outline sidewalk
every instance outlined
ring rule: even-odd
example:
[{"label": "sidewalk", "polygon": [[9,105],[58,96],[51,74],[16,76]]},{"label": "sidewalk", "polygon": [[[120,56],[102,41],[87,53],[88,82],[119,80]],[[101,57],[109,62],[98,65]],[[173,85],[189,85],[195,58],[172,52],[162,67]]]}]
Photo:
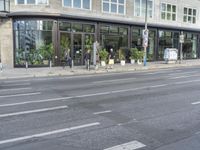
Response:
[{"label": "sidewalk", "polygon": [[63,67],[54,67],[50,68],[46,67],[38,68],[27,68],[29,69],[23,68],[16,68],[12,69],[4,68],[3,69],[0,73],[0,79],[10,79],[19,78],[34,77],[38,77],[57,76],[76,75],[89,74],[105,73],[112,72],[124,72],[142,70],[154,70],[159,69],[174,68],[183,67],[196,66],[200,66],[200,59],[196,59],[194,60],[183,60],[181,64],[178,63],[174,64],[165,64],[164,61],[156,62],[149,62],[148,61],[147,66],[144,67],[142,63],[141,65],[135,64],[127,64],[124,66],[119,65],[121,64],[115,64],[113,68],[114,69],[106,69],[106,67],[99,67],[99,68],[95,70],[94,67],[91,67],[91,70],[87,70],[86,71],[85,66],[76,66],[72,69],[68,68],[70,67],[65,67],[63,70]]}]

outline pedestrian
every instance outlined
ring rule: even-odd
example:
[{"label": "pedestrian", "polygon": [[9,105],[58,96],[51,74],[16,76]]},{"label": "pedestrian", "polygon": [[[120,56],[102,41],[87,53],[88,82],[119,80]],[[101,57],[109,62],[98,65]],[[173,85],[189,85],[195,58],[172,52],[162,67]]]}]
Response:
[{"label": "pedestrian", "polygon": [[90,70],[90,61],[91,57],[90,50],[88,49],[84,56],[85,63],[87,71],[88,70]]},{"label": "pedestrian", "polygon": [[66,67],[68,64],[71,69],[72,67],[72,60],[69,54],[69,52],[70,50],[66,51],[65,52],[65,59]]},{"label": "pedestrian", "polygon": [[112,69],[114,64],[115,52],[114,54],[113,48],[111,48],[109,54],[109,63],[108,63],[110,68]]}]

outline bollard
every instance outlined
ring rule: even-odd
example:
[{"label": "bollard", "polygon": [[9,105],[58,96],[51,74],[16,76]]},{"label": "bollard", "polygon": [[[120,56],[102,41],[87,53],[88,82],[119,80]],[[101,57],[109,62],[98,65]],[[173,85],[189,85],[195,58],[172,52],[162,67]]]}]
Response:
[{"label": "bollard", "polygon": [[4,64],[0,63],[0,67],[1,73],[3,70],[3,65]]},{"label": "bollard", "polygon": [[50,70],[52,67],[52,61],[50,59],[49,66]]},{"label": "bollard", "polygon": [[28,69],[28,62],[26,60],[25,65],[26,69]]},{"label": "bollard", "polygon": [[89,63],[90,63],[88,58],[87,63],[87,69],[89,72],[90,68]]},{"label": "bollard", "polygon": [[73,58],[71,61],[71,69],[73,70],[74,65]]}]

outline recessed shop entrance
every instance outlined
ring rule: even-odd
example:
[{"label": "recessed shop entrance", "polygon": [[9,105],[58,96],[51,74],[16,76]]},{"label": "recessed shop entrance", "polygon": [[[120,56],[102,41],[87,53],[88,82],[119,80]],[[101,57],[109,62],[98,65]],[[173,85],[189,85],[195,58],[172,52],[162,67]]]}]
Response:
[{"label": "recessed shop entrance", "polygon": [[92,46],[95,40],[94,38],[95,38],[94,34],[80,33],[70,33],[61,31],[59,35],[59,57],[60,63],[61,65],[65,58],[65,53],[69,53],[67,54],[73,59],[74,65],[84,65],[84,56],[87,50],[90,50],[92,54]]}]

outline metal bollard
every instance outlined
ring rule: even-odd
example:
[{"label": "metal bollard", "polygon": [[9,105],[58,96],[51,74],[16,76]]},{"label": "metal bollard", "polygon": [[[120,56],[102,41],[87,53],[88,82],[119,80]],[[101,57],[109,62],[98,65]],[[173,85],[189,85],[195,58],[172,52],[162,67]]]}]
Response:
[{"label": "metal bollard", "polygon": [[0,67],[1,73],[3,70],[3,65],[4,64],[0,63]]},{"label": "metal bollard", "polygon": [[88,72],[90,69],[89,62],[90,64],[89,60],[90,61],[88,58],[87,63],[87,68]]},{"label": "metal bollard", "polygon": [[26,69],[28,69],[28,62],[26,60],[25,65]]},{"label": "metal bollard", "polygon": [[49,66],[50,70],[52,67],[52,61],[50,59]]},{"label": "metal bollard", "polygon": [[73,58],[71,61],[71,69],[73,70],[74,65]]}]

